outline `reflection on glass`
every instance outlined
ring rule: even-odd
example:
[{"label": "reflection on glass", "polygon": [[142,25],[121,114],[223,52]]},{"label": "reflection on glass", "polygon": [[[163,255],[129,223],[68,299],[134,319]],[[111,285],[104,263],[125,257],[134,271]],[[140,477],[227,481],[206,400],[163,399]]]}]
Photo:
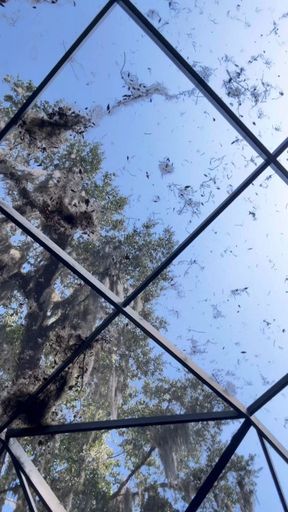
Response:
[{"label": "reflection on glass", "polygon": [[135,0],[135,5],[142,10],[148,19],[176,48],[221,97],[228,105],[268,147],[272,150],[281,143],[287,132],[287,84],[284,70],[287,63],[286,37],[288,22],[286,5],[280,0],[273,1],[267,0],[259,2],[242,2],[199,0],[192,2],[188,0],[181,1]]},{"label": "reflection on glass", "polygon": [[[29,238],[8,220],[0,216],[0,263],[1,267],[0,284],[0,324],[1,336],[0,369],[1,405],[1,422],[18,406],[20,407],[25,397],[47,378],[56,366],[63,361],[111,310],[98,295],[76,278],[58,262]],[[37,409],[30,413],[36,415],[33,421],[41,421],[41,411]]]},{"label": "reflection on glass", "polygon": [[225,512],[235,511],[248,512],[278,511],[282,511],[281,504],[277,493],[267,464],[256,433],[253,428],[251,429],[230,461],[227,466],[227,471],[236,466],[235,482],[238,492],[236,505],[232,495],[226,494],[224,501],[221,497],[221,494],[225,488],[225,482],[220,478],[216,483],[208,496],[199,509],[199,512],[211,512],[216,509],[211,507],[213,500],[217,499],[218,506],[217,510]]},{"label": "reflection on glass", "polygon": [[230,409],[230,407],[168,355],[141,332],[123,318],[119,318],[110,325],[94,344],[92,348],[80,358],[76,362],[66,375],[66,385],[63,393],[45,419],[45,423],[58,423],[101,420],[145,416],[180,414]]},{"label": "reflection on glass", "polygon": [[283,181],[269,169],[239,198],[186,250],[176,260],[170,269],[170,283],[162,292],[155,307],[157,314],[166,320],[165,331],[168,337],[181,348],[194,356],[197,362],[225,386],[230,391],[248,404],[286,373],[287,349],[286,339],[287,333],[287,285],[288,281],[286,259],[288,249],[287,214],[287,189]]},{"label": "reflection on glass", "polygon": [[[164,511],[183,512],[226,444],[231,434],[238,426],[238,422],[226,423],[213,422],[213,423],[130,429],[109,432],[62,435],[22,440],[23,446],[33,454],[33,461],[67,510],[104,512],[113,511],[137,512]],[[237,475],[237,465],[233,465],[229,477],[225,476],[226,492],[234,493],[233,482]]]},{"label": "reflection on glass", "polygon": [[[1,9],[0,22],[0,38],[3,50],[0,54],[0,96],[11,94],[9,86],[17,76],[24,80],[32,80],[28,91],[21,89],[20,81],[14,91],[16,101],[10,103],[10,109],[5,111],[6,116],[1,115],[0,126],[2,128],[24,101],[25,97],[35,88],[71,45],[106,2],[105,0],[87,0],[83,2],[75,0],[1,0],[0,5]],[[76,77],[81,71],[81,65],[72,58],[69,65],[73,68]]]},{"label": "reflection on glass", "polygon": [[287,503],[288,503],[288,466],[285,462],[268,443],[266,443],[267,449],[268,451],[274,467],[277,477],[279,483],[282,491]]},{"label": "reflection on glass", "polygon": [[278,394],[256,413],[257,416],[271,431],[280,442],[288,449],[288,416],[287,407],[288,393],[287,389]]},{"label": "reflection on glass", "polygon": [[196,90],[182,74],[119,7],[115,7],[74,56],[82,69],[75,77],[73,62],[66,66],[47,88],[41,99],[27,114],[3,144],[2,182],[5,193],[14,206],[35,223],[58,244],[72,254],[121,298],[129,293],[172,249],[180,241],[253,170],[259,161],[251,149]]}]

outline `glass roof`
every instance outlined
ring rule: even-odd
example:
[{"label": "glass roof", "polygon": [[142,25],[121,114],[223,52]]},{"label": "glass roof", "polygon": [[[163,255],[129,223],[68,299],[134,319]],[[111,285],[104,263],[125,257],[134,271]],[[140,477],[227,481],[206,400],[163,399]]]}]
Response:
[{"label": "glass roof", "polygon": [[0,0],[0,39],[5,50],[0,55],[0,381],[0,512],[27,511],[162,512],[257,512],[288,509],[286,488],[288,455],[287,428],[287,314],[288,273],[286,265],[288,246],[287,217],[287,78],[284,72],[287,61],[286,33],[288,16],[282,2],[244,2],[145,0]]},{"label": "glass roof", "polygon": [[135,0],[135,4],[149,20],[202,75],[235,112],[240,116],[254,133],[272,150],[282,141],[287,132],[287,118],[281,114],[287,109],[287,77],[284,70],[287,63],[287,53],[286,38],[288,19],[286,5],[280,0],[273,1],[269,0],[245,2],[246,1],[232,2],[225,0],[196,0],[192,2],[188,0],[175,1]]}]

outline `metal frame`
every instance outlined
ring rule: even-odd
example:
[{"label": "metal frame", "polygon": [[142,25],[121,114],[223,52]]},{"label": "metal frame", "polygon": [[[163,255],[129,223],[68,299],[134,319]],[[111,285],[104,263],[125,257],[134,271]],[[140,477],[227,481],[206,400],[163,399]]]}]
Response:
[{"label": "metal frame", "polygon": [[258,433],[259,440],[266,459],[269,469],[275,485],[278,495],[282,505],[285,512],[288,512],[288,505],[278,478],[277,473],[274,467],[274,465],[269,454],[266,444],[261,435]]},{"label": "metal frame", "polygon": [[152,339],[173,358],[211,390],[232,409],[225,411],[216,411],[190,414],[134,418],[62,425],[54,425],[25,428],[8,428],[18,415],[17,411],[0,426],[1,438],[0,454],[7,450],[13,462],[30,511],[38,511],[30,491],[29,484],[35,490],[47,509],[53,512],[66,512],[15,438],[31,436],[143,427],[144,426],[227,420],[245,419],[188,506],[186,512],[196,512],[252,426],[255,429],[284,511],[288,511],[287,504],[265,442],[266,440],[288,465],[288,451],[254,415],[259,410],[288,385],[288,373],[247,407],[234,397],[230,396],[220,385],[131,308],[130,304],[211,224],[270,166],[287,185],[288,183],[288,171],[277,159],[288,147],[287,137],[272,153],[251,131],[192,67],[134,5],[130,0],[109,0],[92,21],[66,52],[0,132],[0,141],[14,128],[25,113],[99,23],[115,5],[119,5],[124,11],[167,56],[255,151],[264,161],[203,221],[190,234],[139,286],[122,301],[84,268],[4,201],[0,201],[0,212],[14,223],[113,307],[113,312],[104,319],[95,329],[51,374],[45,382],[36,389],[30,398],[38,396],[74,361],[91,346],[97,338],[118,316],[123,315],[146,335]]},{"label": "metal frame", "polygon": [[0,439],[11,458],[25,496],[29,509],[33,512],[37,511],[29,486],[30,484],[45,507],[50,512],[66,512],[64,508],[58,499],[24,450],[17,440],[15,439],[6,440],[3,434]]}]

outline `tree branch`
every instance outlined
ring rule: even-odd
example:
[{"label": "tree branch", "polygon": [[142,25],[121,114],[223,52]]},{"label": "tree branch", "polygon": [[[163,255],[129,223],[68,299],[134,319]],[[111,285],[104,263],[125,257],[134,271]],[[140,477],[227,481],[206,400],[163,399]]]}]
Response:
[{"label": "tree branch", "polygon": [[126,486],[129,481],[136,473],[136,472],[140,470],[142,466],[146,464],[147,461],[155,450],[156,450],[156,446],[153,446],[149,448],[149,449],[139,462],[128,475],[125,479],[120,485],[116,491],[112,494],[110,499],[112,500],[118,497]]}]

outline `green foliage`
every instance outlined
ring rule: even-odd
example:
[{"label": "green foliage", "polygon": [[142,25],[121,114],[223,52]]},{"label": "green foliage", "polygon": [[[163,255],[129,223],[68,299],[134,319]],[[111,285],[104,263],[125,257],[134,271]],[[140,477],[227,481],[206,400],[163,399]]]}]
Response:
[{"label": "green foliage", "polygon": [[[125,218],[130,199],[121,193],[115,182],[115,174],[106,169],[101,146],[85,135],[92,122],[85,114],[75,111],[61,100],[53,105],[46,101],[36,103],[3,144],[1,155],[3,186],[14,206],[123,300],[175,247],[173,231],[167,228],[162,231],[156,222],[148,217],[131,227]],[[68,511],[129,512],[180,511],[192,497],[223,449],[223,423],[200,424],[124,430],[116,433],[95,433],[26,440],[24,446]],[[0,374],[6,406],[2,412],[8,414],[20,392],[29,395],[108,313],[108,307],[92,291],[7,221],[1,220],[0,227],[2,244],[0,290],[2,304]],[[171,365],[169,359],[139,331],[122,318],[118,318],[67,371],[61,394],[56,382],[45,395],[45,422],[87,421],[101,419],[159,414],[172,414],[223,408],[221,401],[183,369]],[[221,502],[221,510],[246,511],[253,505],[255,474],[253,457],[236,456],[223,476],[216,495],[211,494],[204,511],[213,512]],[[167,269],[131,306],[156,326],[164,329],[165,323],[155,312],[155,302],[166,286],[173,284],[173,275]],[[34,89],[34,84],[6,77],[11,90],[0,106],[0,111],[4,119],[10,117]],[[14,485],[9,464],[4,470],[3,485]],[[13,491],[18,511],[25,510],[22,498],[16,487]]]}]

